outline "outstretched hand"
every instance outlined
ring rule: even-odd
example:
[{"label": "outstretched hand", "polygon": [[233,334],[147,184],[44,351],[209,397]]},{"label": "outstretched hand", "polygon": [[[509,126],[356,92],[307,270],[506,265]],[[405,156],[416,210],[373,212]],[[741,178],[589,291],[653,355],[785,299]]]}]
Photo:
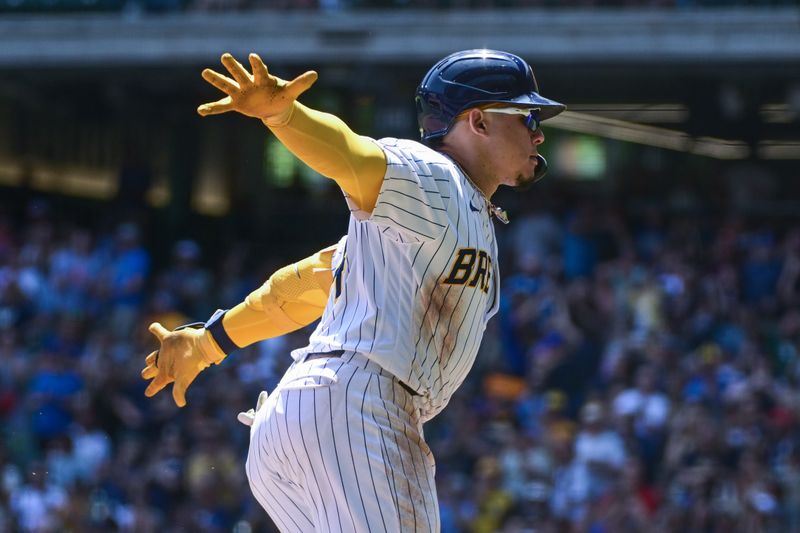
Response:
[{"label": "outstretched hand", "polygon": [[220,362],[225,356],[207,335],[205,329],[183,328],[171,332],[156,322],[150,325],[149,330],[160,341],[160,348],[147,356],[145,360],[146,366],[141,373],[143,379],[152,379],[145,391],[145,396],[152,397],[170,383],[174,383],[172,390],[173,399],[178,407],[184,407],[186,403],[186,390],[200,373],[211,364]]},{"label": "outstretched hand", "polygon": [[252,73],[248,72],[230,53],[222,54],[221,60],[231,77],[220,74],[208,68],[203,70],[202,76],[206,81],[226,94],[227,96],[217,101],[200,105],[197,110],[201,116],[213,115],[233,111],[271,123],[281,123],[287,119],[291,111],[293,103],[300,95],[312,86],[318,76],[315,71],[308,71],[288,82],[269,74],[266,66],[258,55],[254,53],[248,54]]}]

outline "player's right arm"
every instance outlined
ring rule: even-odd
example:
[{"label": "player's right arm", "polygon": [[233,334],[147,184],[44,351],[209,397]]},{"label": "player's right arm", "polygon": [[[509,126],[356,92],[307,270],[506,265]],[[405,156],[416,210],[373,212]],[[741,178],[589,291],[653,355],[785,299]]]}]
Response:
[{"label": "player's right arm", "polygon": [[334,245],[298,262],[279,269],[260,287],[249,294],[245,300],[230,310],[216,313],[208,322],[183,326],[171,332],[157,322],[150,325],[149,329],[160,341],[160,348],[147,356],[142,374],[143,379],[152,379],[145,392],[149,398],[173,381],[173,399],[180,408],[186,404],[185,395],[187,389],[200,372],[212,364],[218,364],[231,352],[259,341],[289,333],[307,325],[320,317],[324,309],[333,280],[332,261],[338,245]]},{"label": "player's right arm", "polygon": [[198,106],[198,113],[203,116],[233,111],[261,120],[291,152],[319,173],[334,180],[360,209],[371,213],[376,203],[386,169],[386,155],[373,139],[356,134],[338,117],[309,108],[297,102],[297,98],[317,80],[317,73],[309,71],[288,82],[272,75],[257,54],[249,54],[251,74],[232,56],[226,53],[220,58],[231,77],[225,76],[209,69],[203,71],[203,78],[228,96],[220,100]]}]

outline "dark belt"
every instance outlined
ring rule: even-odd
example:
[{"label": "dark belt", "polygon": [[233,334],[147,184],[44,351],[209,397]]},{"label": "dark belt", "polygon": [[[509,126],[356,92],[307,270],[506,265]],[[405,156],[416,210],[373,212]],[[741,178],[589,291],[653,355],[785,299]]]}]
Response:
[{"label": "dark belt", "polygon": [[[306,354],[304,361],[326,358],[339,358],[346,352],[343,350],[335,350],[328,352],[311,352]],[[394,378],[401,387],[413,396],[420,396],[420,394],[402,381],[396,378]]]}]

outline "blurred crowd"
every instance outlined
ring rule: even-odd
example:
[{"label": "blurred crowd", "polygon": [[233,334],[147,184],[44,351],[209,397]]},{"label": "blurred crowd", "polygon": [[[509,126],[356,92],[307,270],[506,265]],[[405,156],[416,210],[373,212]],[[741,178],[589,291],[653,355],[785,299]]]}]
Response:
[{"label": "blurred crowd", "polygon": [[466,10],[473,9],[528,9],[571,8],[575,9],[634,8],[680,9],[709,8],[796,6],[796,0],[0,0],[0,12],[64,12],[121,11],[128,14],[145,12],[158,13],[222,11],[283,10],[320,10],[329,12],[378,9]]},{"label": "blurred crowd", "polygon": [[[800,532],[800,310],[800,227],[727,215],[670,214],[654,206],[631,214],[616,206],[580,201],[558,210],[532,208],[514,215],[510,226],[501,229],[502,311],[491,323],[473,372],[446,410],[424,428],[436,459],[443,533],[650,532]],[[278,266],[296,257],[256,257],[242,244],[214,251],[189,238],[172,243],[168,255],[156,258],[146,225],[132,221],[81,226],[43,200],[33,200],[23,207],[0,205],[0,512],[0,532],[230,532],[273,531],[270,522],[251,495],[243,471],[249,431],[236,420],[236,414],[253,406],[259,391],[273,387],[290,360],[289,349],[303,345],[307,330],[247,347],[201,375],[189,391],[187,408],[177,409],[167,391],[147,400],[140,374],[145,356],[157,346],[146,326],[156,319],[169,328],[208,317],[217,306],[233,306]]]},{"label": "blurred crowd", "polygon": [[[444,413],[443,433],[432,437],[442,470],[441,493],[449,530],[482,532],[565,531],[598,532],[800,532],[800,361],[797,350],[800,339],[800,227],[727,216],[667,215],[655,207],[645,208],[636,216],[623,217],[619,209],[586,202],[559,215],[546,211],[533,211],[513,222],[505,250],[517,266],[505,274],[502,312],[480,362],[483,380]],[[491,362],[516,377],[491,375]]]},{"label": "blurred crowd", "polygon": [[[325,10],[389,8],[463,10],[472,9],[497,9],[554,8],[674,8],[679,9],[701,7],[769,6],[792,5],[795,0],[192,0],[185,6],[192,10],[240,10],[263,9],[321,9]],[[144,0],[152,2],[177,2],[180,0]]]},{"label": "blurred crowd", "polygon": [[227,10],[278,9],[321,9],[326,11],[381,8],[463,10],[470,9],[497,9],[554,8],[674,8],[678,9],[702,7],[764,7],[786,5],[794,5],[797,0],[191,0],[185,5],[181,4],[181,0],[141,0],[154,6],[158,3],[171,2],[174,9],[182,6],[190,10]]}]

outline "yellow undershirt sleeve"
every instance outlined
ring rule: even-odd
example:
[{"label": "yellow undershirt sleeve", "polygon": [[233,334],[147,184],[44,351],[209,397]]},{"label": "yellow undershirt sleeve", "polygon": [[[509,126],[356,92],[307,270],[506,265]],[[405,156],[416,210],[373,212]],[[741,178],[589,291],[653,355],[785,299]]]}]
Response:
[{"label": "yellow undershirt sleeve", "polygon": [[373,139],[356,134],[339,118],[331,114],[311,109],[296,101],[291,113],[286,121],[280,124],[272,124],[264,122],[280,141],[297,157],[319,173],[334,180],[362,210],[370,212],[374,209],[386,170],[386,158],[384,152]]},{"label": "yellow undershirt sleeve", "polygon": [[260,287],[249,294],[245,300],[227,312],[223,318],[223,327],[230,338],[238,347],[245,347],[255,342],[283,335],[301,328],[313,322],[321,316],[327,302],[328,294],[333,281],[331,266],[333,254],[336,249],[334,245],[296,263],[279,269]]}]

